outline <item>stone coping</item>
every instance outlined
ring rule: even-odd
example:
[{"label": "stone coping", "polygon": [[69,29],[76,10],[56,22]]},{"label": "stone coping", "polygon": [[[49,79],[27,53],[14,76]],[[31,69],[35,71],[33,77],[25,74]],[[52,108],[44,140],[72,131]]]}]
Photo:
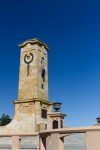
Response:
[{"label": "stone coping", "polygon": [[49,49],[47,45],[48,44],[46,44],[42,41],[36,38],[34,38],[32,39],[27,40],[20,44],[18,46],[22,48],[23,47],[27,44],[29,43],[32,44],[39,44],[40,46],[44,46],[47,51]]},{"label": "stone coping", "polygon": [[11,134],[1,134],[0,137],[6,137],[17,136],[21,137],[21,136],[25,137],[23,136],[32,136],[45,135],[53,133],[66,134],[81,133],[85,133],[91,131],[100,131],[100,126],[96,125],[95,126],[83,127],[70,128],[68,127],[69,128],[64,128],[56,129],[46,130],[39,132],[31,134],[28,133],[24,134],[17,134],[19,133]]},{"label": "stone coping", "polygon": [[69,133],[67,134],[80,133],[86,133],[88,130],[88,132],[91,131],[98,131],[96,130],[100,131],[100,126],[96,125],[95,126],[83,127],[69,128],[70,127],[66,128],[55,129],[42,131],[38,134],[46,134],[55,133],[66,134]]},{"label": "stone coping", "polygon": [[46,114],[49,116],[53,117],[56,116],[54,117],[58,116],[56,117],[62,117],[60,116],[64,117],[68,115],[61,112],[51,112]]},{"label": "stone coping", "polygon": [[45,104],[52,105],[52,103],[46,100],[41,99],[37,98],[32,98],[34,99],[22,100],[16,100],[15,99],[14,104],[22,103],[35,102],[36,101],[41,102]]},{"label": "stone coping", "polygon": [[38,136],[38,133],[31,134],[25,133],[27,134],[21,134],[15,133],[17,134],[0,134],[0,137],[9,137],[16,136],[23,137],[34,136]]}]

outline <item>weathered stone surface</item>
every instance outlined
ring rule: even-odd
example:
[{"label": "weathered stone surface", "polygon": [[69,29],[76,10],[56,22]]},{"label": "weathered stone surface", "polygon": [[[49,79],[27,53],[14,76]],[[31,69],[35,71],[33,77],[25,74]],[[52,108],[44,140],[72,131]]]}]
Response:
[{"label": "weathered stone surface", "polygon": [[[36,39],[31,39],[33,40],[28,40],[23,43],[20,45],[21,49],[20,60],[20,67],[19,80],[18,99],[17,101],[14,101],[15,107],[15,113],[14,118],[11,123],[4,127],[0,127],[0,134],[13,134],[17,133],[20,134],[24,134],[29,133],[29,134],[37,132],[40,130],[46,129],[45,128],[47,124],[47,118],[43,119],[41,116],[41,110],[46,108],[47,112],[51,112],[51,108],[52,104],[48,101],[48,73],[47,48],[46,44],[42,43],[41,41]],[[44,68],[45,70],[45,76],[44,74],[42,78],[42,72]]]},{"label": "weathered stone surface", "polygon": [[[19,87],[18,99],[21,100],[35,98],[41,98],[45,100],[48,100],[48,71],[47,64],[48,66],[47,61],[47,51],[42,44],[42,46],[40,46],[37,44],[33,45],[30,43],[28,43],[28,46],[26,45],[21,48],[21,55],[20,62],[20,66]],[[32,53],[34,58],[33,57],[33,61],[30,64],[30,68],[28,77],[27,75],[27,65],[24,61],[25,56],[27,53],[27,49],[29,49],[29,53]],[[41,70],[42,72],[41,63],[43,57],[44,59],[44,63],[45,67],[44,65],[46,71],[45,76],[45,82],[43,83],[41,76]],[[41,84],[44,84],[44,89],[41,88]]]}]

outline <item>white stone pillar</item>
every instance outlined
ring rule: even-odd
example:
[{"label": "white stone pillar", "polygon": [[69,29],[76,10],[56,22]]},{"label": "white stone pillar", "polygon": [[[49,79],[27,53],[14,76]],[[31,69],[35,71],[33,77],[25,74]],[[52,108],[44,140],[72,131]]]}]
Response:
[{"label": "white stone pillar", "polygon": [[51,150],[51,135],[48,135],[46,138],[46,150]]},{"label": "white stone pillar", "polygon": [[39,139],[39,150],[46,150],[46,148],[45,141],[46,143],[45,139],[40,136]]},{"label": "white stone pillar", "polygon": [[61,139],[59,133],[51,133],[51,150],[64,150],[64,143],[62,139],[63,139],[62,137]]},{"label": "white stone pillar", "polygon": [[58,128],[61,128],[61,118],[59,116],[58,121]]},{"label": "white stone pillar", "polygon": [[96,130],[98,131],[94,130],[96,131],[88,131],[86,132],[87,138],[87,150],[100,150],[100,131]]},{"label": "white stone pillar", "polygon": [[12,136],[12,150],[20,150],[21,146],[20,148],[21,144],[21,141],[19,137],[20,136]]}]

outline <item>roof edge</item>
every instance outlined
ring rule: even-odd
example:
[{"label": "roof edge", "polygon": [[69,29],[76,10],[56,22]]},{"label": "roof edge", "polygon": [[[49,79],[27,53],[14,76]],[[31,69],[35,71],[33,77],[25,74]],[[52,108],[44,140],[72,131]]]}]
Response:
[{"label": "roof edge", "polygon": [[25,45],[29,43],[33,44],[37,43],[42,46],[43,45],[46,49],[47,51],[49,49],[47,44],[46,44],[42,41],[37,38],[35,38],[27,40],[17,46],[21,47],[20,48],[24,47]]}]

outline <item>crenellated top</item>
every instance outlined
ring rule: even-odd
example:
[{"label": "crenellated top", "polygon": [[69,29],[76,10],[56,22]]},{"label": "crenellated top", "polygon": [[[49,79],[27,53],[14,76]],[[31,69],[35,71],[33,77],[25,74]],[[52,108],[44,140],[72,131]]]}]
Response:
[{"label": "crenellated top", "polygon": [[34,38],[32,39],[27,40],[17,46],[19,46],[21,48],[30,43],[30,44],[34,45],[32,44],[38,44],[40,46],[44,46],[47,51],[49,49],[47,45],[48,44],[46,44],[42,41],[36,38]]}]

